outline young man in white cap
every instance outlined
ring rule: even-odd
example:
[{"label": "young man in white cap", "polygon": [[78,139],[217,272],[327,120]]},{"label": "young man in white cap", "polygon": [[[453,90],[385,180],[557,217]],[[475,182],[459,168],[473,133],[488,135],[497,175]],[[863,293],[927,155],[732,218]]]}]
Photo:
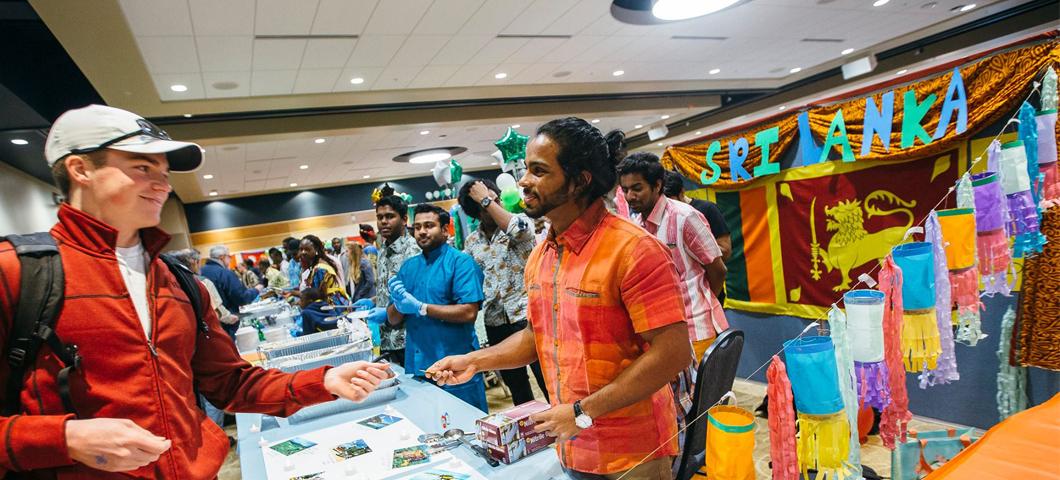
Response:
[{"label": "young man in white cap", "polygon": [[[224,410],[289,415],[302,407],[340,397],[359,401],[389,375],[384,365],[359,362],[290,374],[253,367],[241,359],[210,308],[203,311],[202,328],[188,296],[158,254],[170,237],[158,228],[162,206],[170,193],[169,171],[192,172],[203,160],[199,145],[171,140],[163,131],[135,114],[115,108],[93,105],[64,113],[54,122],[46,143],[46,158],[67,201],[59,207],[59,220],[49,233],[57,245],[65,277],[64,299],[53,329],[40,335],[51,338],[27,364],[16,411],[0,417],[0,475],[8,471],[32,471],[36,477],[124,478],[123,471],[139,478],[214,479],[229,449],[226,435],[197,408],[195,390]],[[10,242],[0,242],[0,344],[9,344],[15,315],[25,315],[18,304],[22,289],[20,260]],[[0,361],[0,382],[7,382],[11,367]],[[201,298],[210,298],[201,284],[196,284]],[[73,353],[73,372],[64,363]],[[4,403],[11,401],[9,388]]]}]

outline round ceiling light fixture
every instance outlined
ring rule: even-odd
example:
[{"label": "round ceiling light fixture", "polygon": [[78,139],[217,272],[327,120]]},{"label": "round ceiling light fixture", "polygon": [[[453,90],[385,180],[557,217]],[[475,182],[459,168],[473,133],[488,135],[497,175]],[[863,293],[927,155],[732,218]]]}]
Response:
[{"label": "round ceiling light fixture", "polygon": [[232,81],[220,81],[212,83],[212,88],[219,90],[233,90],[239,87],[239,83]]},{"label": "round ceiling light fixture", "polygon": [[610,11],[613,18],[624,23],[638,25],[646,25],[663,24],[676,21],[686,20],[711,14],[746,2],[748,0],[613,0]]},{"label": "round ceiling light fixture", "polygon": [[26,145],[29,143],[27,140],[19,138],[14,138],[16,139],[11,139],[10,141],[12,144],[21,146]]},{"label": "round ceiling light fixture", "polygon": [[424,164],[432,164],[441,160],[445,160],[459,154],[466,152],[468,148],[459,146],[449,146],[445,147],[436,147],[408,152],[395,156],[392,160],[399,163]]},{"label": "round ceiling light fixture", "polygon": [[170,86],[171,91],[179,93],[185,92],[189,89],[186,85],[180,84],[174,84]]}]

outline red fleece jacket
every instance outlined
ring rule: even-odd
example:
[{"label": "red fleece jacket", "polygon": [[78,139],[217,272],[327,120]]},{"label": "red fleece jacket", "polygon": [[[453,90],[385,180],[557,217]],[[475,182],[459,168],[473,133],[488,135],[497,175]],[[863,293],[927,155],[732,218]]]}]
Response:
[{"label": "red fleece jacket", "polygon": [[[324,368],[291,374],[254,367],[242,359],[211,309],[205,309],[209,335],[198,331],[193,309],[182,289],[158,255],[170,237],[157,228],[141,230],[141,240],[151,259],[147,276],[148,301],[152,320],[151,341],[146,338],[115,258],[116,229],[64,203],[59,209],[59,222],[50,230],[59,247],[65,274],[65,302],[55,330],[64,343],[78,345],[82,356],[81,368],[70,376],[72,402],[82,418],[126,418],[161,437],[172,440],[172,447],[153,464],[125,474],[106,473],[70,460],[65,441],[65,423],[74,417],[66,413],[58,394],[56,378],[62,364],[46,344],[26,375],[21,396],[22,415],[0,418],[0,472],[32,470],[38,478],[143,478],[214,479],[228,451],[228,438],[197,406],[193,386],[223,410],[287,416],[306,406],[335,398],[323,387]],[[0,345],[6,345],[20,290],[20,265],[12,246],[6,242],[0,243]],[[0,386],[6,383],[9,371],[5,352],[0,364]],[[206,289],[200,285],[201,298],[210,299]]]}]

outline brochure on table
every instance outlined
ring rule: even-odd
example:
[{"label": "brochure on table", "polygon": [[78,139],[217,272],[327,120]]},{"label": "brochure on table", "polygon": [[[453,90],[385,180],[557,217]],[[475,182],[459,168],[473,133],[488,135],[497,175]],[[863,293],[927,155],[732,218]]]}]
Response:
[{"label": "brochure on table", "polygon": [[460,459],[445,451],[431,454],[428,446],[420,444],[417,438],[424,432],[395,409],[317,431],[262,444],[262,452],[268,480],[301,480],[318,479],[323,480],[357,478],[371,479],[390,478],[405,478],[419,480],[479,480],[485,478]]}]

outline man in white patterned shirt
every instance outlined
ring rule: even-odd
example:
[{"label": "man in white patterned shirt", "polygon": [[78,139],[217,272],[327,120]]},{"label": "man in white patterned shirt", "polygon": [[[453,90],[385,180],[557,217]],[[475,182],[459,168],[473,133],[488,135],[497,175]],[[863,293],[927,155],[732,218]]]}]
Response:
[{"label": "man in white patterned shirt", "polygon": [[369,319],[380,325],[381,353],[387,353],[390,361],[402,365],[404,364],[405,351],[405,326],[391,326],[385,319],[385,310],[390,301],[389,292],[386,286],[392,277],[396,276],[402,264],[409,258],[421,254],[421,250],[412,236],[407,233],[408,205],[400,196],[392,195],[380,199],[376,204],[376,216],[379,229],[379,252],[376,265],[376,277],[377,285],[381,285],[373,299],[376,308],[373,312],[382,312],[381,316],[374,315]]},{"label": "man in white patterned shirt", "polygon": [[633,219],[669,247],[679,275],[684,286],[683,293],[688,311],[689,331],[697,361],[701,361],[703,353],[717,335],[729,327],[723,310],[714,292],[722,292],[726,270],[721,251],[704,216],[688,204],[668,198],[662,193],[664,171],[656,155],[646,152],[638,152],[626,158],[618,167],[621,184],[631,209],[638,214]]},{"label": "man in white patterned shirt", "polygon": [[[467,215],[480,221],[479,227],[467,237],[464,251],[472,256],[485,275],[483,287],[485,299],[482,308],[488,341],[492,345],[496,345],[515,333],[527,327],[527,298],[524,282],[524,268],[528,257],[536,244],[533,220],[523,214],[512,214],[502,207],[499,200],[500,190],[491,180],[480,180],[465,183],[458,195],[461,208]],[[511,391],[513,403],[517,405],[533,400],[534,396],[525,367],[500,371],[502,379]],[[538,361],[529,365],[536,377],[541,391],[546,392]]]}]

